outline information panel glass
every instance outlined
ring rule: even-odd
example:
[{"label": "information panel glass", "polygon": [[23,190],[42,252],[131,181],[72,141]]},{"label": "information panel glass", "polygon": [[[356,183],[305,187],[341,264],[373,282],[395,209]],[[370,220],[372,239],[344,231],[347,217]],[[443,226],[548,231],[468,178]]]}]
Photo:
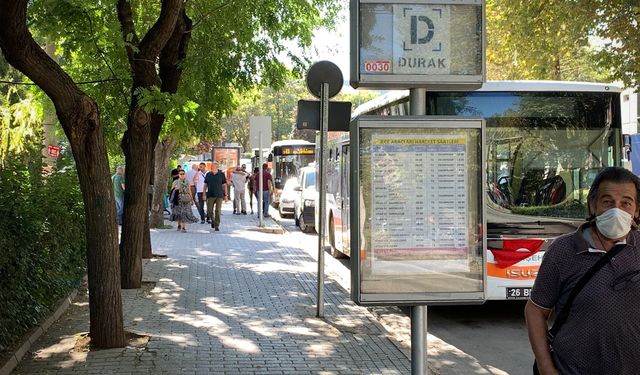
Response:
[{"label": "information panel glass", "polygon": [[358,302],[364,304],[377,302],[414,305],[421,302],[471,301],[484,299],[483,220],[482,121],[400,121],[387,118],[374,121],[361,121],[357,130],[358,146],[358,170],[357,193],[359,197],[358,220],[359,224],[358,239],[360,251],[357,255],[359,266]]}]

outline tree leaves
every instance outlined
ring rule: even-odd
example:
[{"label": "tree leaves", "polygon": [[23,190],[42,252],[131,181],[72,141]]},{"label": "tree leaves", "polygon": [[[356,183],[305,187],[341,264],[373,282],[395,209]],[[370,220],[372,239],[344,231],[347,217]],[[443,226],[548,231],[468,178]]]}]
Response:
[{"label": "tree leaves", "polygon": [[551,79],[597,81],[622,80],[627,86],[636,87],[640,76],[640,40],[637,33],[640,17],[637,0],[538,0],[534,1],[516,0],[487,0],[487,61],[488,79]]}]

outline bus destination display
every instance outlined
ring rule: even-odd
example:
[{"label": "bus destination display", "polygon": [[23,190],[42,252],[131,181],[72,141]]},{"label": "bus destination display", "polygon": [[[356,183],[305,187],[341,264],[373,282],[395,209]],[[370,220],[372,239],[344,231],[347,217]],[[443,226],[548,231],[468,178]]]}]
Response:
[{"label": "bus destination display", "polygon": [[290,147],[292,148],[285,148],[283,147],[282,151],[282,155],[314,155],[315,153],[315,149],[313,148],[308,148],[304,147],[296,148]]},{"label": "bus destination display", "polygon": [[372,214],[371,234],[373,239],[371,251],[374,258],[387,260],[408,258],[438,260],[439,271],[469,271],[467,259],[469,250],[468,219],[469,212],[467,192],[467,141],[465,137],[455,136],[426,136],[417,135],[378,135],[371,138],[371,162],[373,166],[385,166],[381,168],[372,168],[371,184]]}]

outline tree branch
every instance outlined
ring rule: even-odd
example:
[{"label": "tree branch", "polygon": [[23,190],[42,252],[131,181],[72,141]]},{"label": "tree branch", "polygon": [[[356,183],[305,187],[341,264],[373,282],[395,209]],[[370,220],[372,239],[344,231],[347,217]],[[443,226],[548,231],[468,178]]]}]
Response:
[{"label": "tree branch", "polygon": [[37,44],[28,29],[26,20],[28,0],[0,0],[0,46],[8,62],[28,77],[50,97],[55,105],[59,115],[68,115],[73,108],[59,108],[64,104],[75,106],[77,102],[69,99],[74,97],[86,96],[63,69]]},{"label": "tree branch", "polygon": [[184,6],[184,0],[163,0],[160,14],[156,22],[145,35],[139,45],[139,59],[155,60],[171,36],[177,20]]},{"label": "tree branch", "polygon": [[125,46],[130,64],[133,64],[133,60],[135,52],[133,47],[138,47],[139,43],[139,39],[135,31],[132,12],[130,2],[129,0],[118,0],[117,7],[118,21],[119,19],[123,40],[125,42]]},{"label": "tree branch", "polygon": [[[107,79],[86,81],[75,82],[76,85],[87,84],[101,83],[115,81],[121,81],[121,79],[117,78],[111,78]],[[24,82],[12,81],[0,80],[0,83],[4,83],[14,85],[24,85],[37,86],[38,84],[30,82]]]},{"label": "tree branch", "polygon": [[160,76],[162,81],[162,85],[161,89],[163,92],[176,93],[178,88],[183,70],[182,64],[187,55],[188,46],[191,38],[192,24],[192,20],[187,16],[185,8],[183,8],[170,39],[168,41],[160,56]]}]

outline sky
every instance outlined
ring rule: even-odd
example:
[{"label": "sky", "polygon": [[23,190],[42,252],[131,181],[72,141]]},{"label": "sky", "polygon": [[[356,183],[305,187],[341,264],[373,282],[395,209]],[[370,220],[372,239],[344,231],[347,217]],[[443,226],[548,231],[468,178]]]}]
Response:
[{"label": "sky", "polygon": [[344,77],[348,81],[349,73],[349,9],[346,5],[339,16],[335,31],[320,30],[316,31],[313,43],[316,50],[317,56],[316,61],[327,60],[335,63],[342,71]]},{"label": "sky", "polygon": [[344,7],[339,16],[335,31],[320,30],[316,31],[313,42],[314,50],[311,54],[313,62],[325,60],[335,63],[341,69],[345,85],[342,92],[352,92],[353,90],[348,83],[350,74],[349,37],[349,6],[348,1],[344,1]]}]

